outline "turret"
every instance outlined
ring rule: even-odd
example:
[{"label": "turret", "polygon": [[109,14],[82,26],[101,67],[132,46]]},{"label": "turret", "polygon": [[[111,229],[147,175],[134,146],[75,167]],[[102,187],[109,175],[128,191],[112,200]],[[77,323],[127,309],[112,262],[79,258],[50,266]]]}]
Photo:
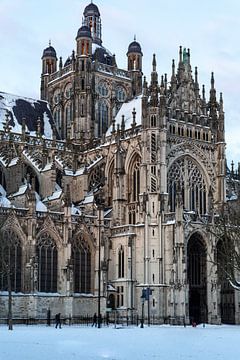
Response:
[{"label": "turret", "polygon": [[77,57],[84,56],[88,56],[92,55],[92,37],[91,32],[89,27],[84,25],[78,31],[76,39],[77,45]]},{"label": "turret", "polygon": [[101,33],[101,22],[100,13],[98,8],[95,4],[91,3],[85,8],[84,13],[83,25],[87,26],[90,30],[91,35],[94,43],[100,45],[102,44]]},{"label": "turret", "polygon": [[127,54],[128,60],[128,70],[132,79],[133,90],[133,96],[135,96],[141,94],[142,90],[142,56],[143,56],[140,44],[137,42],[135,38],[134,37],[134,41],[129,45]]},{"label": "turret", "polygon": [[88,91],[90,88],[92,80],[91,75],[92,51],[92,37],[91,30],[88,26],[84,25],[78,30],[76,38],[77,47],[76,54],[76,67],[78,74],[76,83],[76,87],[79,93],[78,104],[79,102],[77,117],[74,124],[74,135],[75,139],[80,139],[80,135],[82,131],[85,133],[85,137],[88,141],[91,137],[92,127],[93,127],[91,115],[88,109],[91,109],[92,104],[91,101],[91,93]]},{"label": "turret", "polygon": [[49,75],[57,71],[57,55],[55,49],[51,46],[51,42],[49,42],[49,47],[48,47],[43,51],[42,60],[42,66],[41,85],[41,99],[46,100],[48,100],[47,95],[47,86],[49,79]]}]

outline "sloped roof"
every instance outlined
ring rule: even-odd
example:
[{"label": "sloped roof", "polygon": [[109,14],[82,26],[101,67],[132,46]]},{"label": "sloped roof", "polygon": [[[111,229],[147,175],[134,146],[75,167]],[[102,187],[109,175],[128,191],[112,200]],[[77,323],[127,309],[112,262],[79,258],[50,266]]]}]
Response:
[{"label": "sloped roof", "polygon": [[48,103],[46,101],[23,97],[6,93],[0,91],[0,130],[3,130],[3,125],[6,121],[6,114],[9,113],[10,124],[13,132],[18,133],[22,133],[22,119],[25,118],[26,130],[30,132],[31,135],[36,135],[37,123],[38,118],[42,119],[41,120],[41,132],[47,139],[52,139],[52,130],[54,122],[52,116]]},{"label": "sloped roof", "polygon": [[[136,126],[137,126],[141,125],[142,111],[142,95],[139,95],[133,99],[128,102],[123,103],[115,118],[115,126],[116,130],[118,124],[121,128],[122,118],[124,114],[125,130],[127,130],[131,129],[131,125],[133,122],[133,115],[132,113],[135,108],[136,114]],[[107,131],[106,136],[107,136],[111,135],[112,129],[112,124],[109,129]]]}]

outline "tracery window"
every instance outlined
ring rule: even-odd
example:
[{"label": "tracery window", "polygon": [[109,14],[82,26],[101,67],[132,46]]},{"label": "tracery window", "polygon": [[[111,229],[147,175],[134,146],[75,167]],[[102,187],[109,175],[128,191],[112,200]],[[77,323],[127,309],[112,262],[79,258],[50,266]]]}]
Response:
[{"label": "tracery window", "polygon": [[54,122],[59,133],[61,133],[61,109],[62,108],[58,107],[54,110]]},{"label": "tracery window", "polygon": [[73,265],[74,291],[76,293],[91,293],[91,253],[89,245],[87,244],[82,235],[78,236],[80,237],[75,238],[72,244],[72,252],[71,256]]},{"label": "tracery window", "polygon": [[98,116],[99,132],[99,136],[100,136],[106,132],[108,127],[108,112],[109,112],[107,103],[104,101],[100,101],[98,105]]},{"label": "tracery window", "polygon": [[108,206],[112,206],[113,190],[113,186],[114,182],[113,184],[114,178],[113,179],[114,167],[114,162],[113,160],[110,166],[107,178],[108,182]]},{"label": "tracery window", "polygon": [[58,258],[58,254],[56,245],[55,241],[51,238],[49,234],[44,234],[38,239],[36,248],[36,252],[38,260],[38,291],[43,292],[57,292],[57,280]]},{"label": "tracery window", "polygon": [[8,291],[8,271],[10,275],[11,285],[11,290],[14,292],[21,292],[22,268],[22,251],[21,242],[19,237],[13,230],[9,229],[4,231],[0,233],[0,291]]},{"label": "tracery window", "polygon": [[124,276],[124,250],[122,246],[121,246],[118,252],[118,276],[119,278],[123,278]]},{"label": "tracery window", "polygon": [[121,86],[118,86],[116,89],[116,97],[119,102],[124,102],[126,98],[126,93],[125,89]]},{"label": "tracery window", "polygon": [[134,161],[132,167],[130,167],[128,184],[129,188],[129,204],[128,208],[129,218],[129,223],[131,224],[135,224],[136,222],[136,214],[138,198],[140,191],[140,159],[138,156]]},{"label": "tracery window", "polygon": [[106,97],[108,94],[108,87],[106,83],[104,82],[100,82],[98,86],[98,91],[100,95]]},{"label": "tracery window", "polygon": [[92,171],[89,177],[89,191],[99,185],[103,182],[104,174],[104,170],[103,166],[95,166],[95,167]]},{"label": "tracery window", "polygon": [[68,102],[65,108],[65,115],[66,131],[66,135],[64,136],[67,136],[67,129],[71,127],[72,113],[72,106],[71,102]]},{"label": "tracery window", "polygon": [[202,214],[206,214],[206,185],[205,180],[202,173],[196,163],[190,157],[186,156],[179,159],[175,161],[171,167],[168,172],[168,184],[169,202],[171,211],[175,211],[175,204],[177,188],[179,188],[182,194],[183,203],[186,210],[191,211],[196,211]]}]

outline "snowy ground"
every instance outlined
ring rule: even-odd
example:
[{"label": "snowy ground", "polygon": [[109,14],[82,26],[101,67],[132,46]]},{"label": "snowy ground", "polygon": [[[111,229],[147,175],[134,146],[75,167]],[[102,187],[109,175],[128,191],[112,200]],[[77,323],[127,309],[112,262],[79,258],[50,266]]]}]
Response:
[{"label": "snowy ground", "polygon": [[0,325],[0,359],[9,360],[73,360],[77,359],[86,360],[96,360],[100,359],[121,360],[129,359],[138,360],[154,359],[157,360],[185,360],[189,359],[198,360],[235,360],[239,359],[239,350],[240,326],[207,326],[204,328],[200,325],[196,328],[189,327],[165,326],[139,328],[127,327],[116,329],[113,327],[99,329],[90,327],[65,326],[61,329],[55,329],[53,326],[49,328],[45,326],[14,326],[14,331],[8,331],[6,326]]}]

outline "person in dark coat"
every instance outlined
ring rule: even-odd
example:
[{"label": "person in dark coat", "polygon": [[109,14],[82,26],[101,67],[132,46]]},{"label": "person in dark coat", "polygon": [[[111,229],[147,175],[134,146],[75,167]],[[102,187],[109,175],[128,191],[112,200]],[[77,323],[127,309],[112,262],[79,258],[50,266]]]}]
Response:
[{"label": "person in dark coat", "polygon": [[96,328],[97,324],[97,315],[98,314],[94,313],[93,320],[92,327],[95,326]]},{"label": "person in dark coat", "polygon": [[60,330],[61,328],[61,313],[57,313],[55,317],[55,327],[56,329],[59,325]]}]

